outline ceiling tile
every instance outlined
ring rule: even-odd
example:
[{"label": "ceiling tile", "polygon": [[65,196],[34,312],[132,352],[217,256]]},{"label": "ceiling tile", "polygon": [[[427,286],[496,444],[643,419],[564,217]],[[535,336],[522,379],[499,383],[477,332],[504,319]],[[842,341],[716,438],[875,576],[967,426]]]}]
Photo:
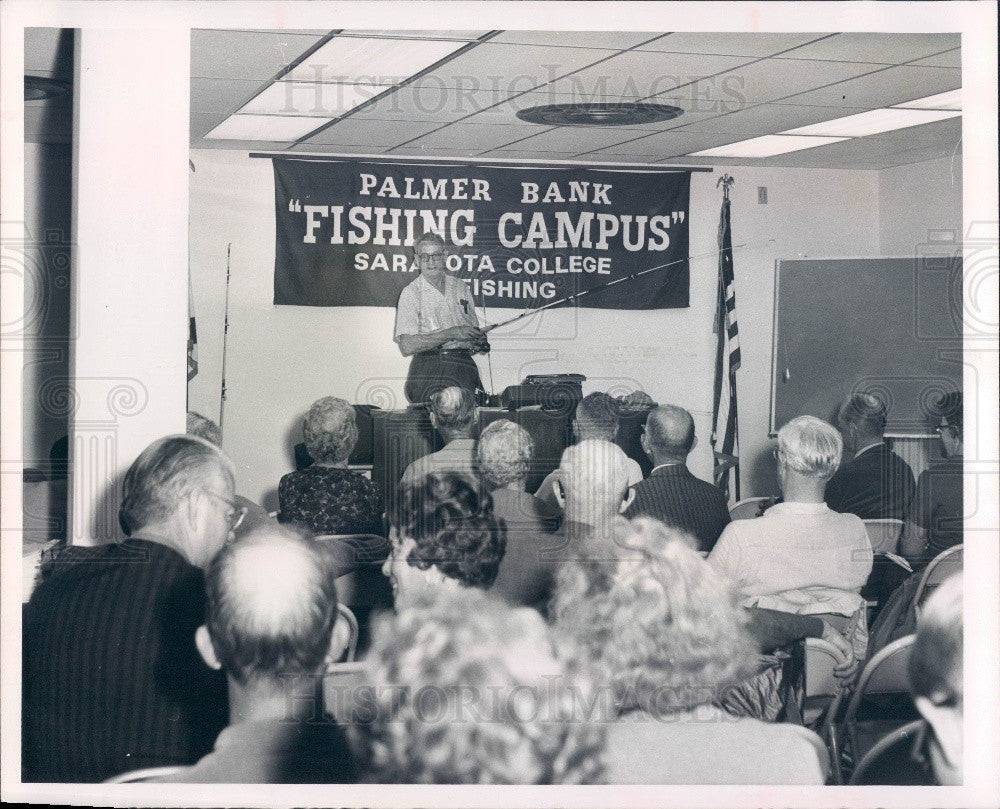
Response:
[{"label": "ceiling tile", "polygon": [[213,113],[226,115],[230,114],[256,95],[263,85],[261,81],[234,79],[191,78],[191,113]]},{"label": "ceiling tile", "polygon": [[383,149],[373,145],[353,144],[324,144],[312,142],[308,142],[288,147],[289,152],[302,152],[330,154],[373,155],[383,154]]},{"label": "ceiling tile", "polygon": [[461,92],[451,89],[436,87],[420,87],[409,85],[395,90],[352,115],[356,118],[383,120],[437,121],[442,122],[454,121],[487,108],[505,98],[502,93],[481,91],[471,92]]},{"label": "ceiling tile", "polygon": [[494,43],[573,47],[609,50],[621,50],[639,45],[663,35],[653,32],[597,31],[578,32],[558,31],[504,31],[489,41]]},{"label": "ceiling tile", "polygon": [[930,56],[960,46],[959,34],[940,33],[936,34],[884,33],[839,33],[834,36],[808,44],[789,52],[786,56],[799,59],[870,62],[897,64]]},{"label": "ceiling tile", "polygon": [[289,142],[232,140],[211,140],[199,139],[192,142],[192,149],[221,149],[235,151],[285,152],[288,148]]},{"label": "ceiling tile", "polygon": [[519,142],[517,148],[530,150],[535,149],[551,151],[568,151],[576,153],[604,148],[634,138],[643,133],[642,130],[620,127],[557,127],[545,132],[539,133]]},{"label": "ceiling tile", "polygon": [[870,109],[898,104],[961,87],[961,71],[956,69],[927,67],[897,66],[821,88],[790,95],[782,99],[785,103],[830,106],[850,106]]},{"label": "ceiling tile", "polygon": [[397,84],[449,56],[467,45],[463,42],[454,40],[407,40],[391,38],[336,36],[312,53],[290,72],[286,78],[306,82],[353,82],[375,84]]},{"label": "ceiling tile", "polygon": [[457,148],[481,151],[495,149],[523,137],[521,130],[512,131],[506,127],[490,126],[492,125],[458,123],[447,126],[421,138],[412,145],[427,146],[433,148]]},{"label": "ceiling tile", "polygon": [[300,57],[306,51],[322,39],[320,35],[313,35],[208,29],[193,29],[191,33],[191,74],[193,78],[229,78],[252,79],[261,81],[271,79]]},{"label": "ceiling tile", "polygon": [[392,155],[402,155],[445,159],[450,158],[465,158],[478,156],[482,150],[474,147],[462,148],[452,148],[448,147],[438,148],[433,148],[425,146],[410,145],[389,150],[385,153]]},{"label": "ceiling tile", "polygon": [[730,70],[749,61],[746,57],[640,51],[627,51],[551,84],[553,91],[605,95],[611,100],[643,98],[657,94],[664,94],[681,86],[686,86],[703,77]]},{"label": "ceiling tile", "polygon": [[702,80],[685,89],[688,97],[695,99],[720,101],[738,108],[745,105],[777,100],[794,93],[798,93],[863,74],[869,71],[883,69],[880,65],[872,64],[826,62],[802,60],[766,59],[741,66],[726,73]]},{"label": "ceiling tile", "polygon": [[494,90],[509,94],[527,91],[594,62],[607,55],[607,52],[574,47],[551,47],[528,45],[496,44],[491,41],[476,46],[443,65],[420,80],[426,86],[465,88],[472,90]]},{"label": "ceiling tile", "polygon": [[912,62],[911,64],[915,66],[942,67],[961,69],[961,48],[955,48],[955,49],[930,57]]},{"label": "ceiling tile", "polygon": [[661,156],[652,154],[648,155],[624,155],[601,152],[593,152],[580,159],[590,162],[623,163],[630,163],[646,165],[652,164],[659,160]]},{"label": "ceiling tile", "polygon": [[652,134],[630,142],[622,143],[603,149],[601,153],[629,155],[657,155],[661,158],[676,155],[681,155],[734,142],[742,138],[728,133],[702,132],[686,132],[682,130],[673,130],[668,132]]},{"label": "ceiling tile", "polygon": [[191,137],[194,139],[200,139],[229,116],[224,112],[213,113],[209,112],[197,112],[191,111],[189,126]]},{"label": "ceiling tile", "polygon": [[766,57],[802,45],[825,35],[816,33],[783,33],[717,32],[711,33],[673,32],[637,49],[642,50],[729,55],[753,57]]},{"label": "ceiling tile", "polygon": [[681,127],[679,131],[706,131],[744,135],[758,135],[778,133],[785,130],[834,119],[846,115],[864,112],[861,109],[811,106],[801,106],[786,104],[763,104],[726,115],[694,122]]},{"label": "ceiling tile", "polygon": [[74,47],[74,29],[27,27],[24,30],[24,68],[26,73],[35,73],[56,79],[72,81],[73,77]]},{"label": "ceiling tile", "polygon": [[487,158],[505,160],[513,160],[564,161],[571,160],[574,156],[575,152],[551,152],[524,150],[520,151],[516,150],[495,150],[480,156]]},{"label": "ceiling tile", "polygon": [[349,117],[336,122],[310,139],[308,143],[328,146],[337,145],[355,145],[372,147],[390,147],[420,136],[440,126],[440,122],[428,122],[369,120],[360,120]]}]

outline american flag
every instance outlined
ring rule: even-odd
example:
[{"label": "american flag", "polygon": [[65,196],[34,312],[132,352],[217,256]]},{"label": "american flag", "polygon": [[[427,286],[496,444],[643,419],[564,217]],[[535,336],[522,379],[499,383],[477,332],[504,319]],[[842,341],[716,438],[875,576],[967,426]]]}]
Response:
[{"label": "american flag", "polygon": [[719,181],[724,190],[718,233],[719,260],[718,298],[715,329],[718,336],[713,406],[713,427],[711,441],[713,447],[715,484],[729,494],[730,488],[730,469],[735,469],[733,499],[740,500],[739,459],[736,372],[740,366],[739,333],[736,312],[735,283],[733,265],[729,189],[734,180],[725,174]]}]

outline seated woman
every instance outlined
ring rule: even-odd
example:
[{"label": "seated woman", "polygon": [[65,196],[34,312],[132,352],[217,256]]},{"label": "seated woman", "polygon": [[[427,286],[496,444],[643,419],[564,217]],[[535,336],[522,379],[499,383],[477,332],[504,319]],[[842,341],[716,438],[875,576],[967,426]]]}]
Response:
[{"label": "seated woman", "polygon": [[873,552],[863,521],[854,514],[833,512],[824,501],[825,485],[839,465],[843,446],[840,434],[830,424],[809,415],[792,419],[779,430],[775,458],[784,501],[766,510],[760,518],[734,521],[726,527],[707,559],[710,565],[734,582],[745,606],[757,606],[801,614],[822,615],[849,636],[858,659],[864,659],[868,633],[861,590],[873,568]]},{"label": "seated woman", "polygon": [[738,718],[711,704],[754,671],[757,661],[755,645],[747,631],[745,611],[740,609],[730,583],[711,568],[694,550],[694,539],[651,518],[616,522],[614,541],[589,544],[560,570],[554,607],[557,626],[576,640],[602,671],[613,698],[616,721],[609,725],[605,758],[609,783],[660,784],[823,784],[828,766],[826,750],[819,736],[798,725],[765,723],[753,718]]},{"label": "seated woman", "polygon": [[535,445],[529,433],[522,427],[504,418],[491,423],[482,430],[476,449],[476,461],[480,479],[491,491],[494,514],[506,524],[507,549],[491,591],[516,606],[530,606],[544,611],[551,594],[559,557],[557,550],[566,539],[554,533],[559,521],[558,511],[525,490]]},{"label": "seated woman", "polygon": [[579,784],[600,782],[604,724],[580,720],[582,711],[593,702],[592,685],[579,664],[558,657],[555,639],[538,612],[528,609],[511,609],[470,588],[442,590],[429,600],[425,594],[399,615],[377,627],[368,676],[373,701],[368,710],[369,721],[352,723],[349,730],[365,780],[387,783],[456,784]]},{"label": "seated woman", "polygon": [[347,468],[348,460],[358,436],[354,407],[342,399],[330,396],[319,399],[311,407],[304,420],[304,438],[314,464],[308,468],[286,474],[279,483],[279,522],[293,523],[315,534],[382,534],[382,498],[379,489],[371,480]]},{"label": "seated woman", "polygon": [[433,594],[445,589],[461,587],[487,589],[493,584],[505,552],[506,538],[504,526],[494,517],[490,495],[474,486],[467,477],[456,473],[432,473],[410,485],[403,486],[391,517],[390,541],[391,551],[383,566],[383,573],[390,579],[397,611],[423,594]]}]

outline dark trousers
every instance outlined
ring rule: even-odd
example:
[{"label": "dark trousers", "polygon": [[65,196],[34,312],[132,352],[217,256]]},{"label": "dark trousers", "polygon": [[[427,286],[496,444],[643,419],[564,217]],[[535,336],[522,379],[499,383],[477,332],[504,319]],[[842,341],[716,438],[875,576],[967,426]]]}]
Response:
[{"label": "dark trousers", "polygon": [[477,366],[469,350],[424,351],[414,355],[411,360],[408,376],[404,389],[407,400],[412,403],[426,402],[432,393],[447,387],[458,387],[466,389],[475,394],[482,386]]}]

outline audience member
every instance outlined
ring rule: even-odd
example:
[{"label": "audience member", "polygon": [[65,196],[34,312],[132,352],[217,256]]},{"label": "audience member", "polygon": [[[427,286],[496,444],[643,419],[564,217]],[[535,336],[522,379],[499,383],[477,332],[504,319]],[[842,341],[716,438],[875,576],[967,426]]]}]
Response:
[{"label": "audience member", "polygon": [[64,436],[55,441],[50,448],[48,474],[39,469],[24,469],[22,488],[22,603],[28,602],[38,579],[44,560],[60,550],[67,540],[68,470],[68,438]]},{"label": "audience member", "polygon": [[24,614],[23,764],[25,780],[51,782],[97,782],[127,770],[191,763],[207,752],[226,719],[225,679],[203,665],[195,649],[194,632],[204,620],[204,584],[202,571],[230,537],[235,514],[232,464],[218,448],[199,438],[181,435],[159,439],[144,450],[125,474],[119,520],[128,537],[124,542],[91,547],[70,546],[57,559],[52,574],[36,588]]},{"label": "audience member", "polygon": [[827,767],[827,753],[819,737],[799,725],[768,724],[749,718],[735,718],[712,704],[756,670],[755,646],[745,627],[745,617],[728,582],[701,559],[689,544],[688,536],[646,517],[631,521],[617,520],[615,541],[587,545],[560,570],[555,603],[556,625],[577,641],[603,670],[613,698],[616,721],[609,726],[606,755],[610,783],[669,784],[823,784]]},{"label": "audience member", "polygon": [[873,553],[863,522],[856,515],[835,513],[823,501],[825,484],[839,465],[842,448],[841,436],[829,424],[809,415],[795,418],[779,430],[775,455],[784,502],[774,505],[757,519],[731,521],[707,558],[710,564],[734,582],[745,606],[756,606],[806,614],[823,614],[850,638],[858,658],[863,660],[867,631],[860,591],[872,569]]},{"label": "audience member", "polygon": [[[233,500],[241,514],[233,529],[236,538],[240,538],[256,528],[271,522],[270,518],[264,508],[243,496],[236,494]],[[187,411],[187,417],[186,430],[187,434],[203,438],[221,449],[222,443],[222,432],[218,425],[211,420],[194,411]]]},{"label": "audience member", "polygon": [[495,581],[506,546],[505,529],[493,516],[491,496],[464,476],[450,472],[429,475],[412,485],[404,485],[392,515],[390,534],[391,551],[383,566],[383,573],[390,579],[397,612],[423,593],[432,593],[455,587],[488,589]]},{"label": "audience member", "polygon": [[825,500],[833,511],[854,514],[863,519],[902,519],[914,491],[914,476],[908,464],[888,447],[884,439],[884,433],[887,421],[887,408],[879,398],[869,394],[854,394],[845,400],[838,411],[838,424],[846,450],[853,452],[853,458],[842,465],[826,484]]},{"label": "audience member", "polygon": [[229,724],[216,739],[213,751],[196,764],[162,780],[183,783],[322,783],[355,781],[353,760],[341,727],[320,718],[322,673],[327,659],[338,660],[348,642],[350,630],[338,616],[336,591],[325,558],[311,541],[291,529],[275,525],[263,527],[225,548],[215,557],[206,574],[207,622],[196,631],[195,640],[202,657],[211,668],[225,671],[229,694]]},{"label": "audience member", "polygon": [[578,537],[591,533],[606,537],[611,537],[613,523],[633,502],[635,494],[629,487],[629,459],[617,445],[603,440],[587,439],[569,447],[563,453],[558,471],[559,477],[554,486],[558,505],[563,509],[564,519],[559,530],[568,546],[572,546]]},{"label": "audience member", "polygon": [[694,421],[688,411],[673,405],[662,405],[649,412],[641,439],[642,447],[654,465],[649,477],[634,486],[635,500],[624,515],[630,519],[640,516],[649,516],[690,533],[698,540],[698,549],[706,552],[711,550],[725,526],[730,522],[727,499],[720,489],[694,476],[686,467],[686,458],[696,444]]},{"label": "audience member", "polygon": [[476,474],[475,456],[476,442],[474,438],[478,419],[478,412],[474,395],[470,390],[458,387],[448,387],[431,394],[429,399],[431,424],[440,434],[444,442],[442,449],[413,461],[404,472],[401,479],[401,485],[410,485],[431,473],[455,472],[474,478]]},{"label": "audience member", "polygon": [[[619,430],[620,404],[614,399],[604,392],[595,392],[584,397],[577,406],[572,426],[575,441],[598,440],[614,445]],[[551,506],[558,506],[554,484],[561,472],[557,469],[546,477],[534,494]],[[638,463],[625,455],[629,487],[642,481],[642,471]]]},{"label": "audience member", "polygon": [[477,448],[477,461],[480,478],[491,491],[494,515],[506,525],[507,546],[497,577],[490,590],[514,605],[544,609],[550,597],[555,573],[554,551],[560,539],[553,533],[558,523],[558,515],[543,502],[524,490],[535,445],[530,434],[520,426],[503,418],[493,422],[482,431]]},{"label": "audience member", "polygon": [[[279,482],[279,521],[296,525],[317,535],[336,534],[383,534],[383,503],[379,487],[363,475],[348,469],[348,460],[358,436],[354,407],[338,397],[327,396],[315,401],[305,417],[303,430],[306,446],[314,462],[309,468],[285,474]],[[378,543],[373,553],[380,552],[377,558],[384,558],[384,543]]]},{"label": "audience member", "polygon": [[584,720],[589,706],[593,705],[592,686],[580,664],[557,654],[556,638],[535,610],[501,608],[484,594],[466,590],[443,593],[431,601],[421,599],[390,622],[378,627],[371,662],[370,679],[375,701],[370,722],[351,726],[359,761],[371,782],[438,784],[578,784],[600,782],[604,724]]},{"label": "audience member", "polygon": [[906,520],[900,542],[901,553],[916,563],[926,562],[948,548],[963,542],[963,414],[962,393],[947,393],[935,406],[935,414],[939,418],[934,430],[940,435],[944,458],[921,473],[914,496],[907,511]]},{"label": "audience member", "polygon": [[961,574],[955,574],[939,587],[927,601],[921,614],[919,626],[908,664],[908,671],[915,704],[929,728],[925,751],[937,783],[943,785],[963,785],[964,703],[963,666],[963,594]]}]

